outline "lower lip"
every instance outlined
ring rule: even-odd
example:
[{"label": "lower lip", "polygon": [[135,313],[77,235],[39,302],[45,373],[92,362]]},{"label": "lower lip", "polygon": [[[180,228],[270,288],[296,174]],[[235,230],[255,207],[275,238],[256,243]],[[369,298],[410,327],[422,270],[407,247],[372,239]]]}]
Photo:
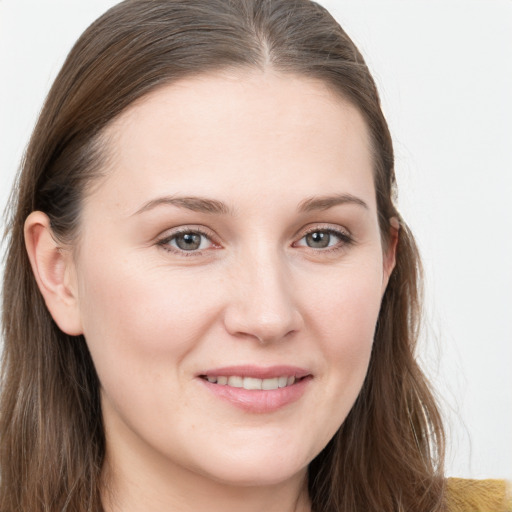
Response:
[{"label": "lower lip", "polygon": [[293,385],[273,390],[247,390],[243,388],[239,388],[211,383],[204,379],[200,379],[203,384],[214,394],[218,397],[245,411],[255,413],[268,413],[276,411],[299,400],[304,393],[312,377],[308,376],[296,382]]}]

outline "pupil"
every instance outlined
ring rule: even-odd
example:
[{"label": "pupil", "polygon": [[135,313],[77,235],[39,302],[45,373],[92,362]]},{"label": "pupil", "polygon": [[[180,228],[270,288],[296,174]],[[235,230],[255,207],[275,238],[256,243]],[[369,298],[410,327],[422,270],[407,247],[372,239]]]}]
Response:
[{"label": "pupil", "polygon": [[306,238],[307,246],[315,248],[323,248],[328,247],[330,240],[330,234],[323,232],[314,232],[307,235]]},{"label": "pupil", "polygon": [[185,250],[195,250],[199,248],[201,243],[201,235],[194,233],[186,233],[188,234],[179,235],[176,239],[176,243],[180,249]]}]

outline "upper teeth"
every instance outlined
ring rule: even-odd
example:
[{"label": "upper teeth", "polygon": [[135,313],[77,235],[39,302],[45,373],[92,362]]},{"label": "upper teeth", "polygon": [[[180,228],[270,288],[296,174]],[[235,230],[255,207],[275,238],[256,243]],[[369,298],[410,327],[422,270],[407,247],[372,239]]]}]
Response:
[{"label": "upper teeth", "polygon": [[227,385],[232,387],[243,388],[249,390],[273,390],[292,385],[296,380],[294,376],[286,376],[264,379],[250,377],[230,376],[219,376],[215,377],[211,376],[206,376],[207,380],[211,383],[215,383],[221,385]]}]

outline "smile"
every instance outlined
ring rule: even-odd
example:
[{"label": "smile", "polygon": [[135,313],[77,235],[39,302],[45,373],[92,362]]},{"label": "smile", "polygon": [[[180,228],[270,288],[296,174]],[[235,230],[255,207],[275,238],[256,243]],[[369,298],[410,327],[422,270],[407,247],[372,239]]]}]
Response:
[{"label": "smile", "polygon": [[295,376],[284,376],[262,379],[261,378],[234,376],[202,376],[211,383],[249,390],[274,390],[293,385],[296,381]]},{"label": "smile", "polygon": [[247,366],[226,367],[208,370],[198,375],[199,379],[213,395],[230,404],[247,412],[256,413],[270,413],[289,405],[299,400],[308,388],[313,377],[311,373],[305,369],[292,366],[257,367],[251,365]]}]

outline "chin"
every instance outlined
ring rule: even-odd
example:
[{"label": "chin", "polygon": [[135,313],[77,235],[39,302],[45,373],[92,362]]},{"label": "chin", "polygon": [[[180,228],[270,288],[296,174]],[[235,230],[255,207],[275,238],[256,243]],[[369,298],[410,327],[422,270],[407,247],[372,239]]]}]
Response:
[{"label": "chin", "polygon": [[231,471],[224,468],[213,476],[213,479],[220,483],[232,486],[243,487],[265,487],[278,486],[292,479],[301,478],[306,472],[308,466],[296,468],[274,467],[273,468],[271,463],[265,466],[253,467],[249,465],[239,465]]},{"label": "chin", "polygon": [[222,483],[237,486],[271,486],[278,485],[295,478],[302,478],[305,474],[311,458],[305,457],[299,458],[295,448],[294,453],[276,453],[276,450],[261,450],[256,454],[230,452],[228,456],[219,456],[213,464],[205,465],[203,460],[202,471],[210,478]]}]

